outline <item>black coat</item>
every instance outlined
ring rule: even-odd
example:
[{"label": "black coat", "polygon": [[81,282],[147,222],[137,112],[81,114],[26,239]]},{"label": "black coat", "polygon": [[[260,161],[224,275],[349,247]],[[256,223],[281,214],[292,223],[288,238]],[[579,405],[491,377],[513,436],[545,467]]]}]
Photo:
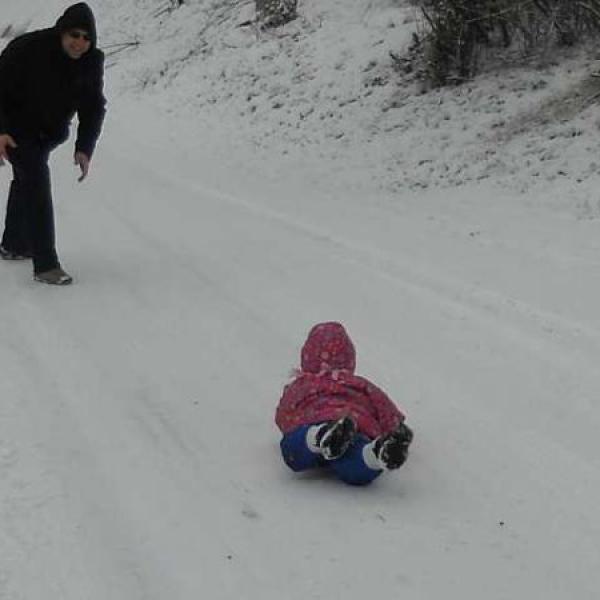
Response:
[{"label": "black coat", "polygon": [[79,59],[71,59],[63,50],[60,34],[57,28],[50,28],[25,34],[11,41],[0,55],[0,133],[9,133],[18,142],[20,138],[46,139],[51,145],[57,145],[67,139],[71,120],[77,112],[79,124],[75,149],[91,156],[99,136],[104,118],[106,101],[103,94],[103,76],[104,54],[94,46]]}]

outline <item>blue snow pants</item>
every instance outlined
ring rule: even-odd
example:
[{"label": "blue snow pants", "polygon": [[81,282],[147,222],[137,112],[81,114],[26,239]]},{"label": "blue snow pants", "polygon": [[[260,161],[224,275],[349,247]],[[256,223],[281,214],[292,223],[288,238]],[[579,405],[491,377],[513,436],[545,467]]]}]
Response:
[{"label": "blue snow pants", "polygon": [[362,434],[357,435],[354,442],[342,457],[328,462],[320,455],[311,451],[307,444],[306,435],[311,425],[304,425],[284,435],[280,443],[283,460],[289,468],[296,472],[304,471],[312,468],[327,467],[331,469],[338,478],[348,484],[357,486],[369,484],[381,474],[382,470],[375,470],[366,465],[363,456],[363,447],[372,441]]}]

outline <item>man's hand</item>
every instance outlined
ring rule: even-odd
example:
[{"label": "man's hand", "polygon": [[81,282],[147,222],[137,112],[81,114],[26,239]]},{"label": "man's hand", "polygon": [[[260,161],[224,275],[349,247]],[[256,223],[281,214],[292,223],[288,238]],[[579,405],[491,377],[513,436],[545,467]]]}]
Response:
[{"label": "man's hand", "polygon": [[81,175],[78,179],[78,182],[82,182],[87,176],[89,171],[90,163],[90,159],[85,153],[81,152],[76,152],[74,156],[74,164],[78,166],[81,170]]},{"label": "man's hand", "polygon": [[10,135],[6,134],[0,134],[0,166],[4,165],[4,161],[8,159],[8,148],[16,148],[17,146],[14,140]]}]

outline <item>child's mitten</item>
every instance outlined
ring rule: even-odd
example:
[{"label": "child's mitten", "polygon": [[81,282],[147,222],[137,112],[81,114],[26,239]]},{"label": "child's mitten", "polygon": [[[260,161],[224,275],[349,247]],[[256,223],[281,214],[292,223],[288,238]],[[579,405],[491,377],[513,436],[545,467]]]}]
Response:
[{"label": "child's mitten", "polygon": [[327,460],[333,460],[342,456],[347,450],[353,441],[358,429],[352,418],[347,416],[341,418],[337,421],[328,422],[318,426],[311,427],[308,433],[308,439],[309,446],[313,448],[323,456]]},{"label": "child's mitten", "polygon": [[390,470],[396,469],[403,465],[407,458],[408,454],[408,449],[413,439],[413,431],[403,423],[394,431],[386,436],[382,436],[376,440],[373,447],[373,451],[383,468]]}]

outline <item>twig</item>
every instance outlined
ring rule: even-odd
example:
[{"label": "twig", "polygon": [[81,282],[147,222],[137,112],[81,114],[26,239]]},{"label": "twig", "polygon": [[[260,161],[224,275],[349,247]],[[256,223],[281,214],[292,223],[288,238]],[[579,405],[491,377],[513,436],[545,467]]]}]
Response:
[{"label": "twig", "polygon": [[132,47],[136,47],[140,45],[140,42],[133,42],[131,43],[125,44],[121,44],[117,49],[110,52],[107,52],[106,56],[109,57],[113,56],[118,53],[122,51]]},{"label": "twig", "polygon": [[159,8],[153,12],[151,16],[154,18],[156,18],[167,12],[171,12],[175,7],[170,3],[169,3],[164,6]]},{"label": "twig", "polygon": [[599,11],[592,6],[587,4],[583,2],[577,2],[577,5],[587,10],[593,14],[600,23],[600,11]]},{"label": "twig", "polygon": [[582,103],[583,105],[587,105],[593,102],[597,99],[600,98],[600,92],[597,92],[593,94],[584,99]]},{"label": "twig", "polygon": [[103,46],[103,50],[108,50],[114,48],[121,48],[133,46],[137,46],[141,43],[137,39],[136,41],[130,42],[126,42],[108,45],[109,46]]},{"label": "twig", "polygon": [[503,16],[504,15],[524,8],[532,4],[536,4],[536,0],[530,0],[519,6],[512,6],[497,12],[497,13],[488,14],[484,16],[479,17],[465,20],[464,23],[469,24],[487,20],[494,18]]}]

